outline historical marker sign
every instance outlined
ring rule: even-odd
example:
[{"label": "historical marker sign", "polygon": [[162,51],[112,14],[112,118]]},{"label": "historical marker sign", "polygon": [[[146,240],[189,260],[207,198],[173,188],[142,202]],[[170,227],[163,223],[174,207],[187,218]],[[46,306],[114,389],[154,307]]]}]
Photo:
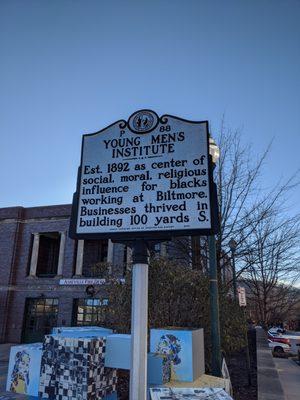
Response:
[{"label": "historical marker sign", "polygon": [[70,234],[74,238],[82,239],[89,238],[132,238],[200,234],[209,234],[214,231],[213,222],[212,178],[209,166],[208,135],[208,121],[193,122],[169,115],[159,116],[151,110],[140,110],[131,115],[128,121],[121,120],[96,133],[83,135],[81,162],[78,175],[77,190],[74,196]]}]

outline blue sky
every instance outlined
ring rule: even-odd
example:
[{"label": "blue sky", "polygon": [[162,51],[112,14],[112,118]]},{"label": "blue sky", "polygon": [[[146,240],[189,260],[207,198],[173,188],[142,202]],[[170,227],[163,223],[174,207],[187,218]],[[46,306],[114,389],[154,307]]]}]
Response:
[{"label": "blue sky", "polygon": [[[0,44],[1,52],[0,75],[1,82],[0,101],[1,118],[0,175],[1,182],[0,207],[16,206],[31,206],[70,203],[75,186],[82,134],[96,131],[121,118],[126,118],[137,109],[150,108],[161,114],[167,113],[195,120],[209,119],[212,132],[217,132],[224,112],[227,126],[242,129],[244,143],[253,143],[254,154],[260,154],[274,137],[271,153],[266,163],[262,182],[267,188],[279,178],[285,179],[300,167],[299,155],[300,143],[300,0],[205,1],[151,0],[129,1],[105,0],[73,1],[2,0],[0,4]],[[300,189],[293,196],[294,210],[299,210]]]}]

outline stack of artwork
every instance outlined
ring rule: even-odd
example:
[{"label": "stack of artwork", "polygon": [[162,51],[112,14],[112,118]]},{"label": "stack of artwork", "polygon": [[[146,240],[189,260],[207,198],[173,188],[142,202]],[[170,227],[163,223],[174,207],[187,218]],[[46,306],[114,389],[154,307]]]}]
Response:
[{"label": "stack of artwork", "polygon": [[102,398],[116,390],[117,379],[115,370],[108,369],[104,367],[105,346],[105,338],[68,338],[51,335],[45,337],[41,367],[39,397],[58,400],[93,399]]},{"label": "stack of artwork", "polygon": [[[205,373],[204,350],[204,344],[203,329],[162,328],[164,329],[151,329],[150,334],[150,349],[151,353],[148,354],[148,375],[147,377],[148,385],[162,385],[172,380],[192,382]],[[113,368],[130,369],[131,357],[131,335],[123,334],[113,334],[107,336],[107,348],[105,360],[105,366]]]},{"label": "stack of artwork", "polygon": [[74,328],[65,329],[55,328],[55,334],[45,336],[44,343],[15,346],[11,347],[10,358],[6,390],[52,400],[73,400],[77,399],[86,400],[100,399],[111,400],[116,399],[117,369],[108,368],[104,366],[106,346],[106,336],[113,331],[96,327],[92,329]]},{"label": "stack of artwork", "polygon": [[[128,370],[130,370],[131,362],[131,334],[113,334],[107,336],[107,345],[105,359],[105,366],[107,367]],[[162,354],[149,353],[147,357],[148,369],[147,378],[148,384],[162,384],[167,382],[170,380],[171,372],[171,365],[167,357]]]},{"label": "stack of artwork", "polygon": [[222,387],[198,387],[201,386],[211,386],[209,385],[203,385],[205,378],[210,376],[205,375],[204,339],[203,334],[203,329],[164,328],[162,329],[152,329],[150,333],[150,348],[153,353],[165,355],[171,365],[171,380],[166,384],[159,386],[151,384],[150,391],[151,400],[172,399],[172,400],[181,399],[201,399],[232,400],[229,393],[224,390],[226,387],[226,379],[222,379],[214,377],[209,377],[214,381],[210,383],[214,386],[220,385]]},{"label": "stack of artwork", "polygon": [[[111,400],[116,399],[117,369],[125,369],[130,370],[132,354],[131,343],[131,335],[125,334],[113,334],[112,330],[101,327],[59,327],[53,329],[52,334],[46,336],[43,343],[12,347],[10,357],[7,385],[7,390],[51,400],[89,400],[100,399]],[[194,386],[195,381],[205,373],[203,329],[196,329],[163,328],[150,330],[150,352],[147,359],[148,365],[147,380],[152,399],[158,400],[162,398],[181,398],[182,391],[186,390],[184,398],[204,398],[205,391]],[[182,382],[191,383],[188,389],[177,388],[176,382]],[[214,392],[218,399],[229,399],[221,392]],[[169,388],[163,387],[169,384]]]}]

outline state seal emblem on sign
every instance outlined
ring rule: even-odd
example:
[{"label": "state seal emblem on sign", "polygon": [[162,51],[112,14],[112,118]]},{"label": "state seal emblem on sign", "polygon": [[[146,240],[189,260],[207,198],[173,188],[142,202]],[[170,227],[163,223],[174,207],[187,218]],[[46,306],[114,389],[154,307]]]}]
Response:
[{"label": "state seal emblem on sign", "polygon": [[142,134],[144,134],[153,131],[157,126],[159,122],[159,118],[157,114],[154,112],[150,110],[140,110],[131,115],[128,120],[128,126],[131,131],[135,133]]}]

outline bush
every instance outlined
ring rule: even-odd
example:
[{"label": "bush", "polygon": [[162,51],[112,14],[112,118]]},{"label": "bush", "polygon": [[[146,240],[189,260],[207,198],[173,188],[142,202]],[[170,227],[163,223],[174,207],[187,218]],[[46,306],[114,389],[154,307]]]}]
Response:
[{"label": "bush", "polygon": [[[177,264],[161,258],[151,260],[149,267],[149,287],[148,328],[169,327],[204,328],[207,367],[209,370],[211,349],[210,332],[209,284],[209,278],[201,272],[183,267]],[[131,276],[129,272],[124,285],[113,279],[107,290],[108,304],[105,311],[105,324],[121,333],[130,333],[131,307]],[[233,303],[231,299],[225,296],[220,289],[220,318],[222,351],[226,354],[240,349],[245,345],[244,341],[246,326],[243,314],[237,305]]]}]

